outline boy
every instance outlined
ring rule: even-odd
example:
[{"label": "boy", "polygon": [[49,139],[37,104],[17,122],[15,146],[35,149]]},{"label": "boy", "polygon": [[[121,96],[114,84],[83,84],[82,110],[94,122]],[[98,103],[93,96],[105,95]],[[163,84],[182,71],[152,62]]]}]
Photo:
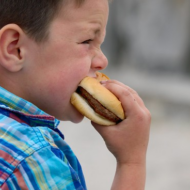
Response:
[{"label": "boy", "polygon": [[[83,116],[74,109],[70,103],[71,94],[75,91],[80,81],[86,76],[95,76],[95,72],[104,69],[107,65],[107,60],[100,48],[105,36],[105,33],[108,16],[108,0],[32,0],[17,0],[1,0],[0,11],[0,129],[0,186],[1,190],[12,189],[86,189],[84,177],[79,163],[73,152],[66,143],[63,136],[57,128],[59,120],[69,120],[76,123],[82,120]],[[116,95],[122,103],[127,119],[116,126],[103,127],[93,123],[92,124],[104,139],[108,148],[113,154],[117,161],[117,168],[114,180],[112,186],[112,190],[139,190],[144,189],[145,181],[145,168],[146,152],[148,141],[150,121],[150,115],[137,93],[120,82],[111,80],[102,84]]]}]

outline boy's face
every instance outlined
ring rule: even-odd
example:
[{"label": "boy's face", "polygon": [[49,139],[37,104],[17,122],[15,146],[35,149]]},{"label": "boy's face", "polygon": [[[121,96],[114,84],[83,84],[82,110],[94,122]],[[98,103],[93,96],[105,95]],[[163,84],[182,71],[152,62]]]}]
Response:
[{"label": "boy's face", "polygon": [[40,44],[33,43],[30,48],[31,54],[30,60],[26,65],[26,69],[32,72],[27,72],[27,78],[30,88],[27,96],[29,100],[43,110],[61,120],[70,120],[74,122],[79,122],[84,117],[75,110],[70,103],[71,94],[75,91],[80,81],[87,75],[94,77],[97,70],[104,69],[107,65],[107,60],[100,48],[105,36],[108,16],[108,0],[87,0],[79,9],[75,7],[74,3],[69,3],[53,21],[49,29],[49,37],[46,43]]}]

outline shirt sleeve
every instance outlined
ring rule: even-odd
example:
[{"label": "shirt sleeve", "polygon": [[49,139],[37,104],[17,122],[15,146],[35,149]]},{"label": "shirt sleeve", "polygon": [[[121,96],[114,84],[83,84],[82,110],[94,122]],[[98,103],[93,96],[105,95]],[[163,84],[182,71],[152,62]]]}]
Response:
[{"label": "shirt sleeve", "polygon": [[79,178],[78,173],[72,168],[67,159],[65,155],[58,149],[54,147],[47,146],[35,152],[21,162],[12,174],[3,185],[2,190],[7,189],[11,190],[14,189],[18,189],[41,190],[84,190],[87,188],[81,185],[81,181]]}]

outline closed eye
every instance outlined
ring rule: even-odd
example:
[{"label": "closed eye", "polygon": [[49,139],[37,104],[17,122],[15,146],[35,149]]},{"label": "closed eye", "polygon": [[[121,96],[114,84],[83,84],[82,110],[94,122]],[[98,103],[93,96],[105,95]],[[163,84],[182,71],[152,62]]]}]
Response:
[{"label": "closed eye", "polygon": [[90,39],[83,41],[82,44],[88,44],[94,40],[91,39]]}]

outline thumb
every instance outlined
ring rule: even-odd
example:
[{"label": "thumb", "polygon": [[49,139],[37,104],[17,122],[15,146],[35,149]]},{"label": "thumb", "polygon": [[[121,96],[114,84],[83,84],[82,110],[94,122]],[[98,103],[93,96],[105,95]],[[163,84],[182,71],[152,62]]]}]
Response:
[{"label": "thumb", "polygon": [[114,132],[114,128],[116,127],[112,126],[104,126],[97,124],[93,122],[91,122],[91,123],[96,130],[102,137],[104,140],[108,138],[110,137],[108,136],[112,135],[110,134]]}]

